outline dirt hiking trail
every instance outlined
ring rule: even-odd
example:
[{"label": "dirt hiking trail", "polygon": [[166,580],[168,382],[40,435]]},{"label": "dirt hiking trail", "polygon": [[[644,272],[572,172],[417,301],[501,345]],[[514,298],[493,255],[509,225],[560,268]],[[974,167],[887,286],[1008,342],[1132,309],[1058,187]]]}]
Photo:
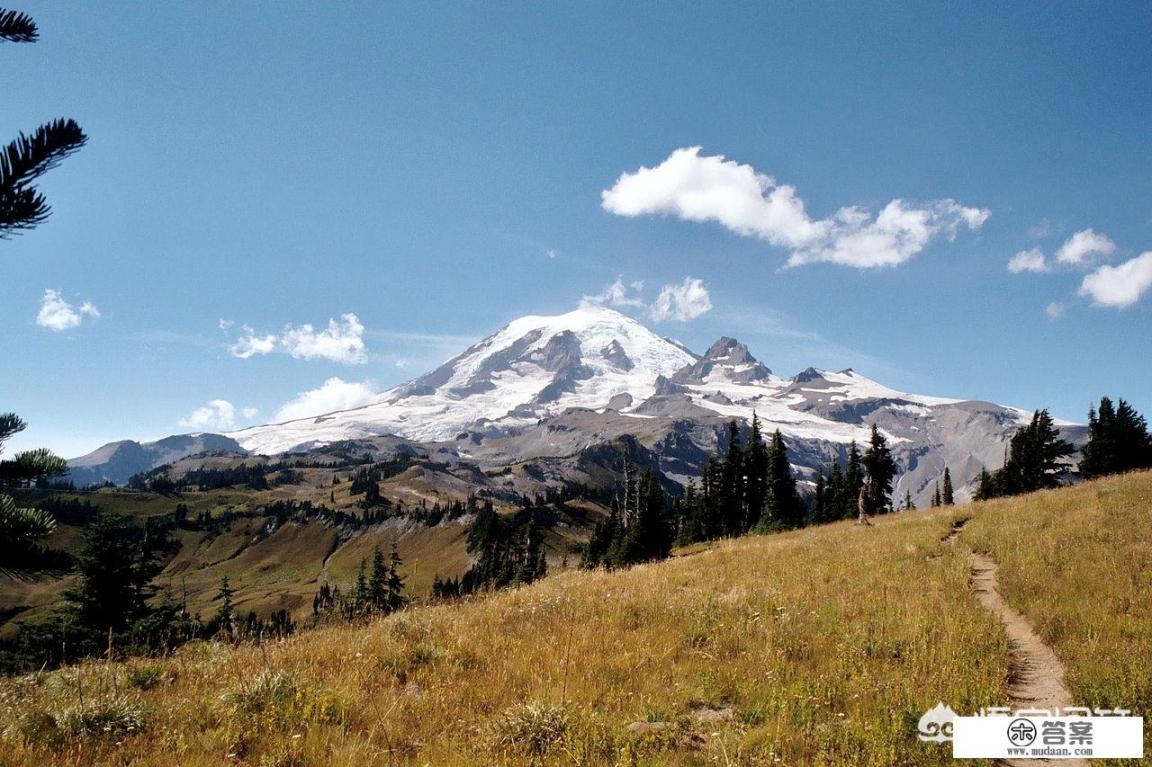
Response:
[{"label": "dirt hiking trail", "polygon": [[[1064,681],[1064,667],[1055,654],[1036,633],[1026,618],[1005,602],[998,589],[996,561],[982,553],[970,552],[970,584],[980,603],[1002,622],[1009,639],[1010,698],[1013,704],[1020,708],[1053,709],[1076,705]],[[1021,760],[996,760],[995,764],[1004,767],[1025,767],[1041,765],[1058,765],[1062,767],[1089,767],[1089,761],[1078,759],[1025,759]],[[957,521],[943,542],[954,544],[967,520]]]}]

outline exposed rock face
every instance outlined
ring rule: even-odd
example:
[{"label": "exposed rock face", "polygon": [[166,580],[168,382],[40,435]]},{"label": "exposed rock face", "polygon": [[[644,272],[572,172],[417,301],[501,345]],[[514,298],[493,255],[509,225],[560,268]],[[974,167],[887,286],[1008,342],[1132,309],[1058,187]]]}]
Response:
[{"label": "exposed rock face", "polygon": [[617,340],[613,339],[610,344],[604,347],[600,352],[602,357],[619,369],[625,371],[631,370],[634,366],[634,364]]}]

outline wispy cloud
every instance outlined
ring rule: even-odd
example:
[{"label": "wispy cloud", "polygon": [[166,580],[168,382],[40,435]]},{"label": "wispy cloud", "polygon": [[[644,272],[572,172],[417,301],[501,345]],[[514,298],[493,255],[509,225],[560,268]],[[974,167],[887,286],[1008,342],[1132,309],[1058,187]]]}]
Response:
[{"label": "wispy cloud", "polygon": [[45,289],[35,321],[39,326],[57,333],[81,326],[85,318],[100,318],[100,311],[90,302],[86,301],[77,306],[67,301],[58,290]]},{"label": "wispy cloud", "polygon": [[310,324],[288,325],[279,333],[258,334],[253,328],[244,325],[241,335],[228,347],[233,356],[244,359],[276,352],[287,354],[298,359],[324,359],[347,364],[363,364],[367,359],[363,337],[365,328],[354,313],[345,313],[339,320],[331,319],[325,329],[317,330]]},{"label": "wispy cloud", "polygon": [[602,208],[612,213],[628,217],[663,214],[694,222],[717,222],[740,236],[755,237],[792,251],[787,263],[790,267],[822,261],[865,269],[902,264],[923,250],[935,237],[954,239],[961,229],[979,230],[990,214],[988,210],[964,206],[952,199],[939,199],[919,206],[894,198],[877,215],[857,206],[844,207],[828,218],[813,220],[794,186],[783,184],[750,166],[717,156],[701,156],[701,146],[677,149],[658,166],[622,174],[611,188],[602,191]]},{"label": "wispy cloud", "polygon": [[691,276],[685,277],[681,283],[664,284],[653,303],[648,303],[644,297],[644,281],[635,281],[625,284],[622,275],[598,294],[584,296],[580,305],[603,306],[639,310],[655,323],[668,320],[687,321],[698,318],[712,309],[710,294],[702,280]]},{"label": "wispy cloud", "polygon": [[1013,273],[1030,272],[1047,272],[1049,268],[1043,251],[1038,248],[1034,248],[1029,250],[1019,252],[1008,262],[1008,270]]}]

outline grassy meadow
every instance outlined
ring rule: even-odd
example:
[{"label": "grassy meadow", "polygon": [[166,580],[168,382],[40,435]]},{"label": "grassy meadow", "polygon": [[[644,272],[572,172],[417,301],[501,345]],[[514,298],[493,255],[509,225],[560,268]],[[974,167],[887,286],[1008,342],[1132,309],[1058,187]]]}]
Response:
[{"label": "grassy meadow", "polygon": [[1152,474],[1099,481],[1077,488],[943,511],[893,515],[865,528],[846,523],[695,547],[666,562],[619,572],[562,572],[528,587],[448,605],[415,607],[365,626],[322,628],[264,647],[195,643],[164,659],[92,664],[0,682],[1,765],[268,765],[616,765],[953,765],[949,747],[921,743],[914,737],[918,716],[941,699],[962,712],[1006,701],[1007,638],[969,591],[967,547],[940,543],[957,519],[972,516],[960,540],[995,554],[1007,599],[1030,617],[1068,665],[1070,687],[1089,704],[1112,703],[1140,710],[1148,699],[1151,533],[1140,521],[1152,496]]},{"label": "grassy meadow", "polygon": [[[1074,488],[1035,493],[1029,496],[984,503],[962,534],[962,539],[976,549],[990,553],[999,563],[1000,590],[1009,603],[1021,611],[1066,665],[1068,687],[1078,705],[1112,709],[1124,708],[1147,717],[1152,710],[1152,471],[1096,480]],[[1144,752],[1152,754],[1152,739],[1146,722]]]}]

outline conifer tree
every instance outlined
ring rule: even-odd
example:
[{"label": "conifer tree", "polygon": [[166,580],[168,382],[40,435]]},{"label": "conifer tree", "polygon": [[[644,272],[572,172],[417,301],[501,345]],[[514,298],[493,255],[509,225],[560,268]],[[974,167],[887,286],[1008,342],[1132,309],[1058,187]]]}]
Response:
[{"label": "conifer tree", "polygon": [[816,477],[814,489],[811,499],[808,517],[813,524],[820,524],[828,522],[833,519],[829,512],[829,496],[827,484],[823,472],[819,472]]},{"label": "conifer tree", "polygon": [[1034,414],[1029,424],[1017,430],[1009,443],[1007,460],[1003,468],[996,473],[994,484],[999,495],[1015,495],[1058,486],[1067,469],[1064,459],[1074,453],[1075,449],[1071,444],[1059,437],[1059,432],[1047,410],[1038,410]]},{"label": "conifer tree", "polygon": [[617,498],[612,498],[609,516],[597,523],[585,548],[580,567],[585,569],[594,568],[606,563],[606,558],[613,543],[619,537],[621,526],[619,504]]},{"label": "conifer tree", "polygon": [[745,531],[746,512],[744,506],[744,455],[741,445],[739,427],[737,421],[731,421],[728,428],[728,444],[722,466],[720,494],[720,507],[724,536],[737,536]]},{"label": "conifer tree", "polygon": [[675,532],[675,542],[679,545],[684,545],[706,539],[702,523],[701,500],[695,481],[690,479],[686,486],[684,495],[677,505],[677,528]]},{"label": "conifer tree", "polygon": [[937,508],[941,506],[941,493],[940,489],[939,482],[935,482],[934,490],[931,502],[931,508]]},{"label": "conifer tree", "polygon": [[972,499],[979,501],[986,500],[997,497],[999,493],[995,485],[995,480],[993,475],[988,471],[986,467],[982,467],[977,484],[977,488]]},{"label": "conifer tree", "polygon": [[847,519],[855,518],[857,514],[857,501],[860,490],[864,486],[865,479],[862,458],[855,440],[852,440],[849,447],[845,477],[845,489],[842,501],[842,518]]},{"label": "conifer tree", "polygon": [[722,470],[720,462],[714,457],[710,457],[706,463],[701,485],[701,495],[699,505],[699,528],[701,532],[701,540],[711,540],[721,537],[724,533],[724,526],[721,508],[721,502]]},{"label": "conifer tree", "polygon": [[891,509],[889,497],[897,468],[887,444],[886,439],[879,431],[875,423],[871,426],[870,444],[861,461],[868,476],[867,514],[883,514]]},{"label": "conifer tree", "polygon": [[400,571],[403,561],[399,553],[396,540],[393,540],[387,571],[384,608],[388,612],[393,612],[402,608],[407,604],[408,600],[404,593],[405,583]]},{"label": "conifer tree", "polygon": [[73,606],[78,627],[93,632],[97,636],[106,635],[110,629],[117,634],[127,631],[134,623],[148,618],[153,612],[147,601],[157,592],[152,580],[162,569],[160,555],[165,542],[162,538],[145,536],[145,529],[126,516],[100,511],[84,529],[81,552],[77,558],[79,579],[75,587],[65,593],[65,598]]},{"label": "conifer tree", "polygon": [[630,564],[664,558],[670,553],[672,539],[670,526],[665,509],[665,494],[650,469],[641,478],[638,493],[638,504],[637,513],[632,524],[625,533],[623,546],[620,557],[620,564]]},{"label": "conifer tree", "polygon": [[768,490],[766,502],[766,513],[763,526],[780,526],[786,528],[800,527],[804,521],[804,509],[796,488],[796,483],[792,473],[787,448],[778,428],[774,433],[769,447],[768,460]]},{"label": "conifer tree", "polygon": [[213,620],[213,625],[217,626],[217,631],[222,633],[230,640],[234,638],[234,632],[233,623],[235,616],[233,601],[234,591],[231,587],[229,576],[225,575],[221,578],[216,598],[221,603]]},{"label": "conifer tree", "polygon": [[1100,402],[1099,410],[1092,409],[1089,413],[1089,438],[1083,449],[1079,469],[1081,476],[1086,479],[1141,469],[1152,468],[1152,437],[1149,433],[1145,419],[1122,398],[1115,407],[1109,397],[1103,397]]},{"label": "conifer tree", "polygon": [[369,593],[366,572],[366,560],[362,559],[359,564],[353,592],[352,605],[352,612],[357,615],[361,614],[367,610]]},{"label": "conifer tree", "polygon": [[829,473],[828,486],[826,492],[828,498],[829,516],[830,520],[840,520],[849,518],[850,514],[848,510],[848,490],[845,476],[838,459],[833,462]]},{"label": "conifer tree", "polygon": [[917,508],[914,503],[911,495],[910,490],[906,490],[906,495],[904,505],[904,511],[913,511]]},{"label": "conifer tree", "polygon": [[953,486],[949,469],[946,465],[944,470],[943,479],[943,483],[941,495],[941,501],[942,505],[947,506],[954,505],[954,495]]},{"label": "conifer tree", "polygon": [[515,578],[516,582],[522,584],[531,583],[544,575],[546,570],[546,563],[543,555],[541,537],[538,532],[535,521],[529,523],[525,532],[525,542],[523,558]]},{"label": "conifer tree", "polygon": [[746,518],[743,523],[743,532],[757,525],[764,508],[767,495],[768,479],[768,450],[763,440],[758,416],[754,410],[751,428],[745,451],[744,460]]},{"label": "conifer tree", "polygon": [[377,545],[373,551],[371,568],[367,586],[367,602],[374,611],[387,611],[389,601],[388,596],[390,573],[389,567],[381,550]]}]

